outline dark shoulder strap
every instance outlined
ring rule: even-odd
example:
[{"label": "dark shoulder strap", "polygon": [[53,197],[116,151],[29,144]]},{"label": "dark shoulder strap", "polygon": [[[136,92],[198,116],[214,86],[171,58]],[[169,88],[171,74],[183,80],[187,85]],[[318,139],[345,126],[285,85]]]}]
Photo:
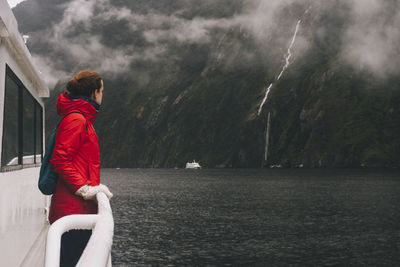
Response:
[{"label": "dark shoulder strap", "polygon": [[69,113],[64,116],[60,121],[57,126],[57,129],[63,119],[67,117],[69,115],[73,113],[78,113],[82,115],[85,119],[86,121],[86,130],[87,132],[88,124],[87,120],[86,118],[83,113],[82,113],[78,111],[73,111]]}]

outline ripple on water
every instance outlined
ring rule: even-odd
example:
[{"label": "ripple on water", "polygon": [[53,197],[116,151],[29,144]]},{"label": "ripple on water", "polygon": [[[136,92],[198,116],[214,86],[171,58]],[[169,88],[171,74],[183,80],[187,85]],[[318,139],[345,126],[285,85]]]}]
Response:
[{"label": "ripple on water", "polygon": [[225,266],[250,265],[254,266],[275,265],[380,265],[395,266],[400,262],[399,250],[400,246],[399,224],[400,212],[400,177],[398,172],[354,170],[331,171],[327,170],[198,170],[141,169],[102,169],[102,182],[109,185],[114,194],[112,205],[115,222],[115,231],[112,257],[114,266],[150,265],[175,266]]}]

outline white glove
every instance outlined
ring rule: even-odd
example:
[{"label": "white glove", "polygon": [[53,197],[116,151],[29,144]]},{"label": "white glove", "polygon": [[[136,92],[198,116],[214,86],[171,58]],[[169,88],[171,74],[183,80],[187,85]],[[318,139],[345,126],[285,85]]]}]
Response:
[{"label": "white glove", "polygon": [[97,186],[91,186],[85,185],[78,189],[74,194],[82,197],[86,200],[94,199],[96,197],[97,193],[102,192],[110,199],[114,196],[113,195],[108,188],[108,187],[102,184],[101,184]]}]

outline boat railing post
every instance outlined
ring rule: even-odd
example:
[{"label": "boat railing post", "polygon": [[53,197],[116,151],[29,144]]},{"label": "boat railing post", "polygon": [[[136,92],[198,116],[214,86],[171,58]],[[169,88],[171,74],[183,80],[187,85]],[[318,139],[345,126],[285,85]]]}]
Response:
[{"label": "boat railing post", "polygon": [[111,208],[108,198],[104,193],[101,192],[96,195],[98,203],[98,214],[90,215],[71,215],[60,218],[50,226],[47,236],[45,259],[45,267],[58,267],[60,264],[60,258],[61,238],[62,234],[70,230],[83,229],[88,230],[92,230],[92,235],[77,265],[87,267],[94,266],[99,267],[103,266],[111,267],[111,249],[113,236],[114,224]]},{"label": "boat railing post", "polygon": [[76,267],[92,267],[108,266],[109,262],[113,238],[114,224],[111,207],[108,198],[104,193],[101,192],[96,195],[99,209],[98,216],[99,214],[99,219],[93,229],[91,237]]}]

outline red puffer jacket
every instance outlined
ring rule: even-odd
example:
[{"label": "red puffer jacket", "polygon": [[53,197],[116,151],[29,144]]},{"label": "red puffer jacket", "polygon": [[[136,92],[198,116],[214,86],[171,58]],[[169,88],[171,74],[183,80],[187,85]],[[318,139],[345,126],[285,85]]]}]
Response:
[{"label": "red puffer jacket", "polygon": [[58,127],[55,139],[55,145],[51,161],[54,172],[58,173],[59,178],[53,195],[51,199],[49,218],[50,224],[64,216],[74,214],[93,214],[97,213],[97,204],[92,200],[85,200],[81,197],[74,194],[79,188],[85,185],[96,186],[100,184],[100,157],[99,152],[98,137],[93,127],[93,123],[99,113],[92,104],[82,99],[73,99],[68,96],[66,92],[58,96],[57,105],[57,114],[63,117],[73,111],[82,113],[83,114],[75,113],[70,114],[63,119]]}]

